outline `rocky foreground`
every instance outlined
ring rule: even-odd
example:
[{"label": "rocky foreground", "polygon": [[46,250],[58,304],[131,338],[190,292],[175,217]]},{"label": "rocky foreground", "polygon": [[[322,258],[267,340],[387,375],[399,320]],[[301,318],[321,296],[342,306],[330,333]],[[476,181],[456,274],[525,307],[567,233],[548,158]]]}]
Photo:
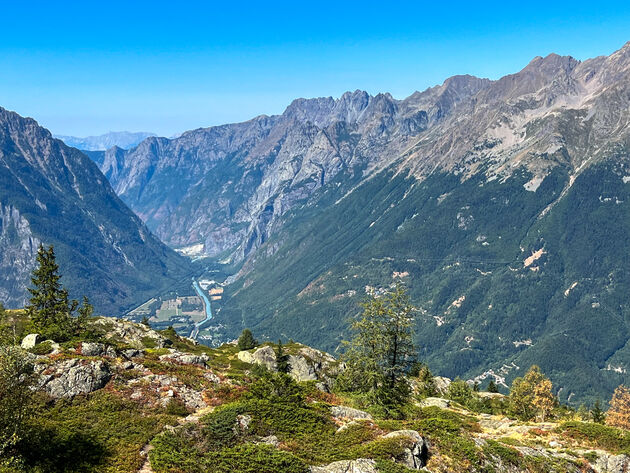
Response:
[{"label": "rocky foreground", "polygon": [[[292,342],[286,347],[291,367],[290,376],[301,385],[301,392],[291,392],[295,399],[268,396],[260,388],[260,366],[272,372],[276,365],[276,352],[270,344],[241,352],[234,343],[212,350],[168,331],[157,332],[143,325],[115,319],[97,318],[91,323],[90,340],[59,343],[30,334],[23,338],[22,347],[30,352],[41,398],[35,422],[49,446],[43,446],[42,457],[25,466],[25,471],[194,472],[210,471],[348,473],[402,472],[420,470],[430,472],[630,472],[630,433],[595,424],[571,421],[539,423],[525,423],[499,415],[472,413],[444,397],[414,397],[414,405],[404,420],[388,419],[359,397],[332,393],[335,375],[344,367],[329,354]],[[443,393],[450,380],[438,378],[437,389]],[[502,394],[483,393],[479,395],[502,401]],[[53,451],[60,443],[66,454]],[[416,389],[419,381],[411,380]]]}]

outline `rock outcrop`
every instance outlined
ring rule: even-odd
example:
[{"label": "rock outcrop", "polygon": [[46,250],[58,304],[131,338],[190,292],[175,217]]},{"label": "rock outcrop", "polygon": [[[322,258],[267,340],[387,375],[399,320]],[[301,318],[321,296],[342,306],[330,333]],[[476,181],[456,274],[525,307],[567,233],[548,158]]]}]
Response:
[{"label": "rock outcrop", "polygon": [[108,364],[101,360],[88,362],[77,359],[71,359],[50,365],[36,365],[36,371],[38,371],[40,376],[39,387],[49,394],[53,399],[67,398],[71,398],[78,395],[90,393],[104,387],[111,378],[111,373]]},{"label": "rock outcrop", "polygon": [[325,466],[317,466],[309,468],[311,473],[378,473],[375,461],[370,459],[358,459],[354,460],[344,460],[331,463]]},{"label": "rock outcrop", "polygon": [[405,448],[402,458],[397,459],[398,462],[411,469],[419,469],[425,466],[427,462],[429,454],[429,445],[425,438],[420,435],[417,431],[411,430],[401,430],[389,433],[383,438],[397,438],[402,437],[410,439],[412,443],[410,446]]},{"label": "rock outcrop", "polygon": [[331,406],[331,415],[336,418],[346,420],[372,420],[372,416],[368,413],[360,410],[344,406]]},{"label": "rock outcrop", "polygon": [[148,342],[157,348],[163,348],[171,345],[173,343],[156,331],[147,326],[122,319],[112,318],[99,318],[94,321],[98,325],[105,331],[105,338],[126,344],[137,349],[143,349]]},{"label": "rock outcrop", "polygon": [[30,334],[26,336],[22,340],[21,344],[21,348],[25,350],[33,349],[40,340],[40,338],[39,334]]},{"label": "rock outcrop", "polygon": [[[294,353],[292,351],[288,356],[288,360],[291,368],[290,375],[297,381],[318,381],[317,385],[320,390],[329,391],[330,375],[337,373],[340,368],[338,363],[330,354],[308,347],[302,347]],[[263,365],[268,369],[272,371],[276,371],[276,355],[274,349],[270,346],[264,346],[252,351],[240,351],[237,355],[238,359],[246,363]]]},{"label": "rock outcrop", "polygon": [[170,349],[170,353],[159,356],[160,361],[165,361],[188,365],[196,365],[201,367],[205,367],[206,363],[209,359],[208,355],[204,354],[198,355],[186,353],[183,353],[173,349]]}]

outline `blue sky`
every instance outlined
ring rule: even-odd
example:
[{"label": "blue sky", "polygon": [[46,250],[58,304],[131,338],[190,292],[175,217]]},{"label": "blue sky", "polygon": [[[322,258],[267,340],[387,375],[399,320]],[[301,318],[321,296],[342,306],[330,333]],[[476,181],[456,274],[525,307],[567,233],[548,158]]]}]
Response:
[{"label": "blue sky", "polygon": [[339,1],[295,2],[100,2],[0,2],[0,106],[31,116],[57,134],[90,135],[114,130],[151,131],[167,136],[189,129],[249,119],[255,115],[280,113],[295,97],[338,96],[347,90],[364,89],[371,93],[390,92],[397,99],[439,83],[451,75],[467,73],[492,79],[520,70],[534,57],[554,52],[582,59],[613,52],[630,39],[630,2],[473,2],[345,2]]}]

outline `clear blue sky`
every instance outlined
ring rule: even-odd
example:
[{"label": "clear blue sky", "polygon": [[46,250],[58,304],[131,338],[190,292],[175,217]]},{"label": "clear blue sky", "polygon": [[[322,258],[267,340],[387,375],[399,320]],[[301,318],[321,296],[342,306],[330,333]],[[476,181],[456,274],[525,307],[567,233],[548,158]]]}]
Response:
[{"label": "clear blue sky", "polygon": [[297,2],[133,2],[1,2],[0,7],[0,106],[34,117],[56,134],[89,135],[115,130],[150,131],[167,136],[192,128],[245,120],[257,115],[281,113],[294,97],[338,96],[347,90],[364,89],[371,93],[390,91],[397,99],[439,83],[450,75],[466,73],[493,79],[521,69],[535,56],[554,52],[582,59],[613,52],[630,39],[630,3],[598,1],[458,2],[351,2],[335,1]]}]

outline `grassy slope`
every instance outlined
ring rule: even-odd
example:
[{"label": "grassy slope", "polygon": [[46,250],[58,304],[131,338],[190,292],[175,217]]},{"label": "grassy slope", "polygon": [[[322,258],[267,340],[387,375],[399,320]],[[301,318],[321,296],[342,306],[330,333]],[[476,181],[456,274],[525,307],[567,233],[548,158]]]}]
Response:
[{"label": "grassy slope", "polygon": [[[498,416],[474,414],[456,405],[448,409],[408,406],[405,420],[388,419],[360,396],[349,394],[336,395],[321,393],[308,383],[301,385],[304,401],[247,396],[256,378],[250,371],[252,366],[238,360],[236,347],[230,344],[214,350],[166,333],[179,351],[210,355],[209,369],[223,380],[219,385],[208,384],[202,368],[160,362],[158,357],[166,350],[149,349],[141,362],[154,373],[176,376],[188,385],[204,391],[204,397],[211,406],[199,412],[200,420],[182,420],[190,412],[180,408],[162,408],[145,398],[131,399],[128,381],[138,373],[119,371],[104,389],[66,401],[49,402],[42,396],[34,410],[29,458],[23,472],[136,472],[146,462],[140,451],[152,443],[151,464],[155,472],[306,472],[310,466],[346,459],[375,458],[381,472],[398,473],[409,471],[391,460],[401,456],[409,441],[403,438],[383,439],[385,433],[402,429],[416,430],[430,441],[429,470],[435,472],[491,472],[510,466],[520,471],[543,472],[565,472],[585,465],[606,452],[630,454],[630,436],[627,432],[595,424],[572,421],[541,424],[523,424]],[[337,432],[340,423],[329,415],[329,405],[350,405],[373,413],[375,420],[350,424],[346,430]],[[233,430],[239,416],[251,416],[250,426],[244,430]],[[78,338],[67,345],[60,358],[78,357],[69,349],[79,343]],[[279,442],[277,446],[261,444],[259,439],[273,434]],[[289,352],[299,349],[298,345],[286,345]],[[121,360],[104,359],[114,366]],[[552,440],[562,445],[549,449]],[[509,426],[501,430],[492,424]],[[166,426],[182,424],[174,430]]]}]

